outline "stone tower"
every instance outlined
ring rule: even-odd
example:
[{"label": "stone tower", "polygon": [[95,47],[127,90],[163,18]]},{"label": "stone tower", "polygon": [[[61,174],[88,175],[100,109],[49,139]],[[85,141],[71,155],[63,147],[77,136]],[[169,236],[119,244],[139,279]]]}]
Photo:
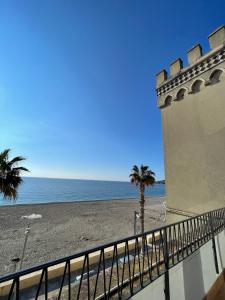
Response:
[{"label": "stone tower", "polygon": [[182,217],[211,210],[225,206],[225,27],[222,26],[208,36],[211,51],[203,55],[201,46],[198,44],[192,48],[187,53],[189,66],[184,67],[180,58],[171,63],[170,68],[170,76],[164,69],[156,75],[157,87],[158,106],[161,111],[163,127],[166,191],[166,199],[168,211],[167,217],[169,222],[175,221]]}]

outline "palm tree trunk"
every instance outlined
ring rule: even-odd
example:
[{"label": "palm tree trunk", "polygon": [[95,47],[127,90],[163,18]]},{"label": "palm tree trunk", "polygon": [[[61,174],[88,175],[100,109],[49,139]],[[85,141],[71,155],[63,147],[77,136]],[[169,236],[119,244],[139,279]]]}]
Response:
[{"label": "palm tree trunk", "polygon": [[145,202],[144,195],[144,186],[142,183],[140,186],[140,216],[141,230],[141,234],[144,234],[144,206]]}]

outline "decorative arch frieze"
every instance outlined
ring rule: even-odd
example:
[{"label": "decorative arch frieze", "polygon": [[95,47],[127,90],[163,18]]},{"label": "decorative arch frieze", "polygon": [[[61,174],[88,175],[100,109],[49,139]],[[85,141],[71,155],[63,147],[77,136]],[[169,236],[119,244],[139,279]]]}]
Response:
[{"label": "decorative arch frieze", "polygon": [[210,75],[209,78],[209,83],[211,84],[215,84],[219,82],[220,80],[221,82],[221,79],[225,77],[225,70],[222,68],[218,68],[214,70],[213,70]]},{"label": "decorative arch frieze", "polygon": [[176,94],[176,96],[174,100],[175,101],[179,101],[184,99],[185,94],[187,94],[187,88],[181,87],[183,88],[180,88]]},{"label": "decorative arch frieze", "polygon": [[171,95],[167,95],[164,100],[163,103],[162,107],[167,107],[167,106],[171,105],[171,103],[173,99]]},{"label": "decorative arch frieze", "polygon": [[204,80],[200,78],[199,78],[195,80],[192,84],[190,88],[190,92],[188,92],[193,94],[199,92],[200,92],[200,90],[204,87],[205,83],[205,80]]},{"label": "decorative arch frieze", "polygon": [[[215,67],[223,62],[225,62],[225,47],[223,47],[223,48],[213,53],[210,57],[206,57],[206,59],[201,61],[193,66],[183,70],[181,73],[174,77],[168,80],[158,88],[157,89],[157,97],[167,94],[167,93],[192,80],[196,77]],[[205,85],[209,84],[206,80]]]}]

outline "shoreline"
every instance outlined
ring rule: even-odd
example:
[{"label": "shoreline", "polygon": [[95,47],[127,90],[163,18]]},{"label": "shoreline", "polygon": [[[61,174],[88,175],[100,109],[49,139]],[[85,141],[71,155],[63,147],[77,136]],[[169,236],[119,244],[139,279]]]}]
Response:
[{"label": "shoreline", "polygon": [[[129,200],[130,201],[136,201],[140,198],[130,197],[123,198],[119,197],[121,198],[100,199],[86,200],[80,200],[62,201],[45,202],[33,203],[26,203],[28,204],[23,203],[5,204],[1,204],[0,202],[0,210],[1,208],[1,207],[5,207],[20,206],[25,206],[42,205],[46,205],[55,204],[53,205],[62,204],[81,203],[92,202],[90,203],[95,202],[120,201],[120,200],[123,201]],[[145,196],[145,200],[153,198],[157,198],[159,199],[166,198],[166,195],[161,195],[157,196]],[[8,201],[10,201],[9,199]]]},{"label": "shoreline", "polygon": [[[16,257],[20,258],[24,244],[26,227],[30,224],[30,232],[28,238],[23,264],[23,268],[27,268],[39,264],[62,257],[68,256],[81,251],[130,236],[134,235],[134,211],[139,210],[139,198],[129,198],[127,199],[112,199],[96,201],[85,201],[46,203],[42,204],[31,204],[5,205],[0,208],[0,246],[1,250],[0,263],[0,276],[14,271],[14,266],[11,260]],[[146,197],[145,209],[145,232],[163,225],[164,213],[163,201],[164,197]],[[21,217],[33,214],[40,214],[42,219],[26,219]],[[140,225],[138,224],[137,229],[140,229]]]}]

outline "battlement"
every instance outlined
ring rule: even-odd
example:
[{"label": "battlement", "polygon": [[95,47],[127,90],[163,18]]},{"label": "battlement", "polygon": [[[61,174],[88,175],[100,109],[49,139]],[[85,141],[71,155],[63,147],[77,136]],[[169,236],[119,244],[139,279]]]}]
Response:
[{"label": "battlement", "polygon": [[[210,57],[215,55],[215,63],[220,61],[216,55],[219,53],[223,56],[219,51],[224,48],[225,44],[225,26],[223,25],[217,29],[208,36],[209,43],[211,50],[207,53],[203,55],[202,48],[200,44],[196,45],[187,51],[188,62],[189,66],[183,67],[183,61],[179,58],[174,61],[170,64],[170,71],[169,76],[164,69],[156,75],[156,79],[157,95],[159,96],[168,91],[172,88],[177,86],[178,84],[188,80],[189,79],[193,78],[193,76],[198,74],[202,71],[204,71],[204,62],[209,61]],[[191,75],[192,72],[191,69],[196,66],[194,74]],[[178,78],[184,74],[183,78]],[[210,64],[213,65],[211,61]]]}]

